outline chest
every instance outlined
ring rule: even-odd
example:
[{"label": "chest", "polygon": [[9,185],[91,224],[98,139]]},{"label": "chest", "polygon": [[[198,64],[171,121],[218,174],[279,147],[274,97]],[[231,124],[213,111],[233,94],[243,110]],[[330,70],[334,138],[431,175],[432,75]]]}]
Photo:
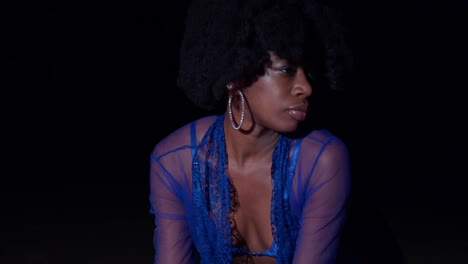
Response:
[{"label": "chest", "polygon": [[241,237],[248,246],[249,250],[260,252],[270,247],[273,241],[273,237],[270,218],[271,212],[271,205],[273,185],[270,168],[260,168],[246,172],[230,171],[231,182],[233,187],[233,191],[231,199],[235,201],[236,205],[231,215],[234,220]]}]

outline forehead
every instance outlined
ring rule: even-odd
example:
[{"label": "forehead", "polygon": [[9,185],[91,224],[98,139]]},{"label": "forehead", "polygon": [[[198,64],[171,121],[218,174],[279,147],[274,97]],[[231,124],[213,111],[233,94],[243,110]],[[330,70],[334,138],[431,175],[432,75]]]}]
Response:
[{"label": "forehead", "polygon": [[276,65],[276,67],[282,66],[284,65],[296,67],[311,68],[315,67],[316,62],[313,60],[308,59],[310,58],[304,58],[300,61],[296,60],[291,60],[287,58],[281,57],[276,53],[272,51],[268,51],[270,62],[265,65],[267,68],[271,66]]},{"label": "forehead", "polygon": [[268,53],[270,57],[270,60],[273,64],[278,63],[288,63],[288,60],[280,57],[274,52],[273,51],[269,51]]}]

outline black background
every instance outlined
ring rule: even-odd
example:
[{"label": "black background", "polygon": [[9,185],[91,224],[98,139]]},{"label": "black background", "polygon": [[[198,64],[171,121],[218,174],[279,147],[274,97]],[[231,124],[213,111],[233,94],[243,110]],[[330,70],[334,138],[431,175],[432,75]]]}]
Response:
[{"label": "black background", "polygon": [[[1,73],[6,73],[1,90],[3,164],[1,170],[0,263],[152,263],[152,218],[149,214],[148,190],[149,152],[160,139],[180,126],[207,113],[194,107],[175,86],[179,46],[187,1],[158,2],[152,1],[10,1],[1,3],[2,37],[1,61],[7,63]],[[347,11],[347,22],[352,30],[356,64],[352,88],[343,93],[327,95],[320,106],[318,117],[330,130],[343,138],[350,148],[353,164],[353,204],[346,239],[353,256],[363,263],[397,263],[401,254],[408,263],[468,263],[465,168],[466,150],[462,128],[465,118],[462,91],[468,87],[466,80],[466,2],[368,1],[343,1],[342,5]]]}]

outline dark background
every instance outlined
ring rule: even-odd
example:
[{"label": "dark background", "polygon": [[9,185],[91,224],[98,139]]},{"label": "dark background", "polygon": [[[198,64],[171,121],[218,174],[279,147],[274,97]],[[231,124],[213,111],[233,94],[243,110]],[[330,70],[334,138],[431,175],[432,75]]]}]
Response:
[{"label": "dark background", "polygon": [[[0,8],[2,20],[2,44],[7,44],[0,51],[2,64],[6,62],[1,93],[3,164],[1,168],[0,263],[152,263],[152,218],[149,212],[148,191],[149,153],[160,139],[180,126],[207,113],[194,107],[175,86],[179,45],[187,1],[158,2],[154,1],[28,1],[3,1]],[[401,257],[408,263],[468,263],[466,169],[461,165],[467,160],[462,127],[465,121],[462,91],[466,88],[467,2],[367,1],[336,1],[347,10],[347,22],[352,30],[356,64],[352,88],[342,93],[331,93],[324,96],[316,117],[329,129],[343,138],[349,146],[353,163],[353,201],[342,255],[366,263],[401,263]]]}]

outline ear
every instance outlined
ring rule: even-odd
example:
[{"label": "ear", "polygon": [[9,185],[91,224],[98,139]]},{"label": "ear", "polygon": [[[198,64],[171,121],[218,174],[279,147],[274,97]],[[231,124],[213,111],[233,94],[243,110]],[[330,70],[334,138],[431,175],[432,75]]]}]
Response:
[{"label": "ear", "polygon": [[235,96],[236,94],[237,89],[237,85],[233,82],[232,81],[226,84],[227,91],[229,96]]},{"label": "ear", "polygon": [[226,86],[227,89],[230,93],[235,91],[235,86],[233,82],[229,82]]}]

